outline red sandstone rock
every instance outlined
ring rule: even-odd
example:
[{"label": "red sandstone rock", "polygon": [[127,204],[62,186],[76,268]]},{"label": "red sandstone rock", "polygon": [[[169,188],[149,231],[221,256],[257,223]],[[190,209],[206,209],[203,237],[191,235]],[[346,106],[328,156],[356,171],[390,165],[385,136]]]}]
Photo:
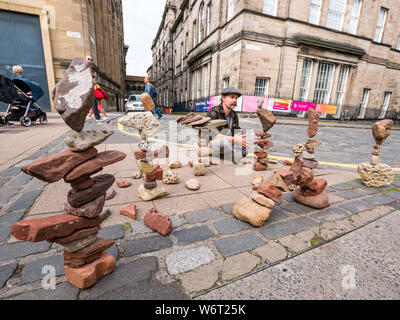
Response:
[{"label": "red sandstone rock", "polygon": [[96,227],[81,229],[76,231],[66,237],[60,237],[48,240],[47,241],[49,242],[61,244],[65,244],[76,240],[84,239],[93,234],[97,233],[101,228],[100,226],[94,226]]},{"label": "red sandstone rock", "polygon": [[107,190],[111,187],[115,180],[115,176],[108,174],[105,174],[94,177],[95,184],[91,187],[82,191],[70,190],[68,193],[67,201],[73,208],[78,208],[96,199],[102,195],[106,193]]},{"label": "red sandstone rock", "polygon": [[311,183],[314,178],[313,174],[310,171],[302,169],[300,173],[297,177],[297,179],[293,183],[301,187],[304,187]]},{"label": "red sandstone rock", "polygon": [[256,161],[253,166],[253,170],[256,171],[266,171],[268,168],[268,166],[260,163],[261,162]]},{"label": "red sandstone rock", "polygon": [[257,150],[256,151],[255,149],[254,154],[258,157],[256,158],[263,159],[268,157],[268,153],[261,149]]},{"label": "red sandstone rock", "polygon": [[296,188],[292,193],[294,200],[304,205],[312,207],[318,209],[322,209],[327,207],[330,206],[330,205],[327,192],[325,190],[318,195],[316,196],[304,196],[301,191],[301,188]]},{"label": "red sandstone rock", "polygon": [[186,116],[181,116],[176,119],[174,121],[178,123],[182,121],[185,117]]},{"label": "red sandstone rock", "polygon": [[292,165],[290,170],[294,173],[296,179],[299,176],[303,166],[303,162],[300,158],[296,158]]},{"label": "red sandstone rock", "polygon": [[156,208],[152,208],[145,216],[144,219],[144,223],[151,229],[158,232],[159,233],[164,236],[166,236],[172,232],[172,222],[171,218],[160,213],[158,211]]},{"label": "red sandstone rock", "polygon": [[292,166],[293,164],[293,162],[288,160],[284,160],[283,164],[286,166]]},{"label": "red sandstone rock", "polygon": [[120,210],[120,214],[123,215],[127,216],[135,220],[136,220],[136,205],[134,204],[129,204]]},{"label": "red sandstone rock", "polygon": [[114,198],[116,194],[116,193],[115,189],[109,189],[106,193],[105,200],[108,201]]},{"label": "red sandstone rock", "polygon": [[282,170],[275,170],[275,174],[276,173],[281,176],[286,185],[292,185],[295,179],[294,173],[292,171]]},{"label": "red sandstone rock", "polygon": [[89,188],[94,185],[94,181],[90,178],[87,178],[87,179],[81,182],[76,182],[78,183],[71,182],[71,186],[74,190],[81,191],[86,189]]},{"label": "red sandstone rock", "polygon": [[101,238],[98,238],[95,242],[88,246],[84,248],[73,253],[67,252],[69,251],[64,250],[64,259],[83,259],[87,258],[104,251],[111,247],[115,242],[115,240],[109,239],[105,240]]},{"label": "red sandstone rock", "polygon": [[64,177],[64,181],[68,183],[81,177],[85,175],[90,175],[98,170],[107,166],[123,160],[126,156],[126,154],[122,152],[113,150],[111,151],[107,151],[97,154],[97,156],[83,163],[76,167],[72,170]]},{"label": "red sandstone rock", "polygon": [[276,202],[279,202],[281,199],[282,195],[282,191],[277,188],[269,183],[267,182],[262,182],[257,190],[258,193],[262,194],[267,197]]},{"label": "red sandstone rock", "polygon": [[75,216],[88,218],[91,219],[98,217],[102,212],[105,203],[106,195],[104,194],[94,200],[82,206],[77,208],[72,207],[68,202],[64,203],[63,208],[66,212],[70,214]]},{"label": "red sandstone rock", "polygon": [[318,161],[309,159],[303,159],[303,167],[310,168],[310,169],[314,169],[318,167]]},{"label": "red sandstone rock", "polygon": [[143,184],[145,189],[149,189],[147,190],[153,189],[157,187],[157,183],[156,180],[155,180],[151,182],[146,182],[143,178]]},{"label": "red sandstone rock", "polygon": [[323,192],[326,189],[327,185],[327,181],[323,179],[314,179],[305,187],[301,188],[302,195],[307,196],[316,196]]},{"label": "red sandstone rock", "polygon": [[318,113],[312,108],[309,108],[308,113],[308,118],[309,124],[308,131],[308,135],[310,139],[312,138],[318,133],[319,117]]},{"label": "red sandstone rock", "polygon": [[189,161],[188,164],[189,167],[193,167],[193,161]]},{"label": "red sandstone rock", "polygon": [[155,170],[159,168],[160,168],[160,164],[157,163],[153,165],[153,170]]},{"label": "red sandstone rock", "polygon": [[104,252],[100,252],[95,254],[94,254],[91,256],[84,258],[66,258],[64,255],[64,265],[73,268],[79,268],[85,265],[89,264],[94,261],[100,258],[103,253]]},{"label": "red sandstone rock", "polygon": [[151,182],[157,180],[162,180],[163,178],[163,170],[162,168],[158,168],[151,173],[149,173],[145,174],[144,179],[145,182]]},{"label": "red sandstone rock", "polygon": [[135,150],[135,156],[136,160],[145,160],[146,162],[146,152],[142,150],[138,149],[139,150]]},{"label": "red sandstone rock", "polygon": [[260,137],[262,139],[267,139],[271,137],[271,134],[269,134],[266,132],[259,132],[255,133],[255,136]]},{"label": "red sandstone rock", "polygon": [[115,258],[111,255],[105,252],[104,252],[99,259],[96,260],[89,264],[79,268],[72,268],[68,266],[65,266],[65,275],[69,282],[78,288],[83,290],[88,288],[92,286],[102,277],[106,275],[111,273],[114,269],[116,262]]},{"label": "red sandstone rock", "polygon": [[268,149],[269,148],[273,147],[273,142],[272,142],[268,139],[262,139],[258,140],[254,140],[254,145],[260,145],[262,144],[264,148],[265,145]]},{"label": "red sandstone rock", "polygon": [[90,219],[75,216],[65,213],[61,214],[39,219],[25,220],[18,222],[11,227],[11,234],[17,239],[32,242],[38,242],[61,237],[65,237],[71,234],[76,230],[100,225],[102,221],[101,217]]},{"label": "red sandstone rock", "polygon": [[21,170],[27,174],[46,182],[51,183],[56,182],[60,180],[71,170],[82,163],[96,156],[97,150],[93,147],[81,152],[73,152],[69,150],[62,152],[58,154],[49,156],[38,160],[34,162],[22,167]]},{"label": "red sandstone rock", "polygon": [[129,180],[122,179],[118,179],[117,181],[116,179],[116,183],[119,188],[127,188],[131,186],[131,182],[127,181]]}]

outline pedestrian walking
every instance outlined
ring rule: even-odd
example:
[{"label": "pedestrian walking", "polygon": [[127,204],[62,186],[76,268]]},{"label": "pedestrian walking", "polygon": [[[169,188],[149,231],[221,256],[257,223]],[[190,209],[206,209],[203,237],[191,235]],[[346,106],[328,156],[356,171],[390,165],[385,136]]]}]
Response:
[{"label": "pedestrian walking", "polygon": [[[99,113],[102,113],[103,117],[104,118],[99,120],[108,120],[108,118],[102,106],[102,100],[108,100],[108,96],[106,94],[103,89],[101,89],[100,85],[96,84],[94,87],[94,92],[96,99],[95,103],[97,104],[97,109]],[[89,116],[87,117],[91,118],[93,114],[94,110],[93,111],[94,108],[93,107],[90,111]]]},{"label": "pedestrian walking", "polygon": [[149,78],[150,77],[145,77],[144,81],[146,85],[145,88],[145,92],[149,94],[153,101],[156,106],[154,107],[154,111],[157,115],[159,120],[162,116],[162,115],[160,111],[158,110],[157,105],[155,100],[158,95],[158,92],[154,85],[150,83]]}]

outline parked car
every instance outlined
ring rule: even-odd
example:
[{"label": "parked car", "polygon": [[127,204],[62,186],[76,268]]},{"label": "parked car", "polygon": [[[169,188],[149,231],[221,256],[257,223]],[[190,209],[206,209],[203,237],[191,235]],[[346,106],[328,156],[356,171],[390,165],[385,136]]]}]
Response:
[{"label": "parked car", "polygon": [[144,112],[145,110],[143,105],[140,99],[140,95],[130,95],[128,100],[125,105],[125,111],[126,113],[131,112]]}]

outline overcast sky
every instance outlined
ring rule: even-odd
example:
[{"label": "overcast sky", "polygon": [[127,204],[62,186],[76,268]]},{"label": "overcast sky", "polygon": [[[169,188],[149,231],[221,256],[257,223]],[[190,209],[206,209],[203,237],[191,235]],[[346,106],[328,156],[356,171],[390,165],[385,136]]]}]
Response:
[{"label": "overcast sky", "polygon": [[123,0],[123,11],[125,44],[129,45],[129,48],[126,60],[127,62],[127,75],[143,76],[147,76],[147,69],[152,65],[152,55],[151,48],[152,42],[156,35],[160,24],[165,4],[165,0]]}]

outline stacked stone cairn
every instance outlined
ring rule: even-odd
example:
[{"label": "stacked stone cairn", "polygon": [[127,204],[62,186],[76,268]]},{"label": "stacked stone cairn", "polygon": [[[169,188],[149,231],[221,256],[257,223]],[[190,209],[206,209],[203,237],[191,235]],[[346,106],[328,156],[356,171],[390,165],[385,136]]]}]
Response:
[{"label": "stacked stone cairn", "polygon": [[393,183],[395,175],[393,170],[390,166],[379,161],[379,154],[381,147],[383,143],[390,135],[392,126],[394,125],[393,121],[389,119],[385,119],[377,122],[373,125],[372,130],[374,139],[376,143],[374,147],[374,152],[372,152],[372,157],[370,162],[365,162],[358,165],[358,172],[363,182],[366,186],[371,187],[379,188],[385,185],[389,185]]},{"label": "stacked stone cairn", "polygon": [[108,151],[99,153],[94,147],[107,139],[114,132],[108,131],[90,131],[82,132],[86,116],[94,102],[92,73],[90,65],[82,59],[74,59],[63,78],[57,85],[53,93],[53,98],[56,109],[66,123],[76,132],[67,137],[64,141],[69,149],[58,154],[49,156],[22,167],[22,171],[45,182],[54,183],[62,179],[66,182],[71,184],[72,189],[68,192],[67,201],[63,207],[64,213],[40,219],[24,220],[14,224],[11,228],[11,235],[20,240],[34,242],[47,241],[60,244],[64,247],[64,264],[66,277],[70,283],[82,290],[91,287],[103,276],[112,272],[116,262],[113,256],[104,252],[114,244],[114,240],[106,240],[97,237],[103,218],[102,213],[107,190],[113,185],[115,178],[112,174],[93,175],[101,171],[104,167],[123,160],[127,155],[118,151]]},{"label": "stacked stone cairn", "polygon": [[155,106],[153,101],[147,93],[141,94],[141,100],[145,108],[146,112],[142,113],[132,113],[122,117],[117,121],[130,129],[138,129],[141,139],[141,140],[135,153],[136,160],[138,160],[140,173],[143,178],[143,184],[139,185],[138,193],[143,201],[150,201],[154,199],[168,195],[170,193],[163,187],[157,186],[157,180],[163,180],[163,170],[159,164],[153,164],[153,160],[156,159],[169,158],[169,148],[165,145],[158,149],[153,150],[152,146],[148,139],[152,136],[161,131],[163,128],[152,113],[151,110],[153,110]]},{"label": "stacked stone cairn", "polygon": [[268,157],[270,148],[273,147],[273,143],[268,139],[272,136],[267,132],[276,124],[276,119],[272,112],[262,108],[263,103],[265,99],[260,99],[258,102],[257,114],[262,124],[263,132],[256,133],[257,140],[254,141],[254,145],[258,145],[259,149],[255,150],[254,153],[257,159],[254,163],[253,170],[256,171],[266,171],[268,168],[268,164],[273,163],[277,163],[268,159]]},{"label": "stacked stone cairn", "polygon": [[304,205],[312,207],[317,209],[321,209],[330,206],[328,195],[326,191],[327,180],[314,178],[313,171],[318,165],[318,161],[316,160],[314,155],[315,151],[314,149],[320,145],[322,141],[311,140],[318,133],[319,119],[319,115],[313,108],[309,108],[308,115],[309,124],[308,131],[308,136],[309,138],[305,145],[301,144],[297,144],[293,149],[293,151],[295,158],[289,171],[283,170],[276,170],[275,174],[280,176],[290,190],[295,186],[295,188],[292,193],[294,200]]}]

